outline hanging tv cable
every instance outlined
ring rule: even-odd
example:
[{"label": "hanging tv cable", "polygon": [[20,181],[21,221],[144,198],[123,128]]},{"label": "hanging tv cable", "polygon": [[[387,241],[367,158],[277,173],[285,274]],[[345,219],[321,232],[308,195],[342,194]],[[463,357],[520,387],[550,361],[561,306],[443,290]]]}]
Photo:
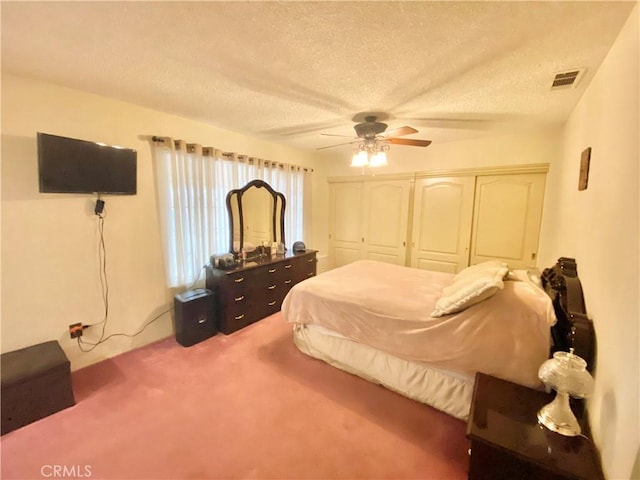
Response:
[{"label": "hanging tv cable", "polygon": [[98,198],[95,205],[94,212],[98,218],[99,246],[98,250],[100,278],[104,310],[104,316],[102,321],[94,324],[82,325],[83,330],[87,328],[102,325],[100,336],[97,341],[85,341],[82,336],[77,336],[78,345],[81,351],[86,353],[115,336],[122,336],[133,337],[139,334],[155,321],[164,315],[172,311],[173,307],[162,312],[149,321],[144,325],[135,334],[115,333],[105,337],[106,327],[109,317],[109,289],[107,273],[106,247],[104,234],[105,204],[98,193]]}]

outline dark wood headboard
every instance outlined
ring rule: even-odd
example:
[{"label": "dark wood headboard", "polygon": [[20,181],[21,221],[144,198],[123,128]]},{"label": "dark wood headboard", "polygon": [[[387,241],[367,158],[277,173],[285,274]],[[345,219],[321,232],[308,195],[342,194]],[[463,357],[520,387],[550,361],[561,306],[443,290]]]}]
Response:
[{"label": "dark wood headboard", "polygon": [[552,300],[557,320],[556,325],[551,328],[552,338],[552,345],[551,352],[560,351],[568,351],[573,346],[575,354],[581,357],[587,362],[589,371],[593,373],[595,365],[596,345],[595,333],[592,322],[587,316],[581,283],[578,277],[576,260],[572,258],[561,257],[553,267],[544,270],[541,277],[543,287]]}]

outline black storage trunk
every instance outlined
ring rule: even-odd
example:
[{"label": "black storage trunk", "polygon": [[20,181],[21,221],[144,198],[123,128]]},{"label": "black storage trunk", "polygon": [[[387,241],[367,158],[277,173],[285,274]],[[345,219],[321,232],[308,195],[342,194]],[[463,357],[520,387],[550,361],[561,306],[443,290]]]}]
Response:
[{"label": "black storage trunk", "polygon": [[57,341],[51,341],[1,354],[1,435],[9,432],[71,406],[75,405],[71,380],[70,363]]},{"label": "black storage trunk", "polygon": [[213,336],[217,333],[216,319],[214,313],[214,300],[213,291],[206,289],[196,289],[185,292],[174,297],[175,319],[175,336],[177,342],[186,347],[191,346]]}]

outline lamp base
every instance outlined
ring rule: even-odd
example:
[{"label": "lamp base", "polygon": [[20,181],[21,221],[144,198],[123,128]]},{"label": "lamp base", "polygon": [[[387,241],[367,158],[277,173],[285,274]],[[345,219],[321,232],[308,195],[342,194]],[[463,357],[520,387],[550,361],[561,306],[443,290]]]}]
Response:
[{"label": "lamp base", "polygon": [[553,431],[566,436],[577,436],[581,434],[581,429],[579,424],[569,405],[569,395],[566,393],[558,392],[554,400],[540,409],[537,415],[538,420],[540,424]]}]

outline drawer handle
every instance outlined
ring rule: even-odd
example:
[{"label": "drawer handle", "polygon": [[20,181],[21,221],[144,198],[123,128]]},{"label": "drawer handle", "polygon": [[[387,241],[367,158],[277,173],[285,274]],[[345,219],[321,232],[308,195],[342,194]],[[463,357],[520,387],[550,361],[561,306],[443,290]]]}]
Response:
[{"label": "drawer handle", "polygon": [[316,260],[312,258],[313,259],[308,259],[307,262],[310,263],[314,262]]},{"label": "drawer handle", "polygon": [[271,301],[273,302],[269,302],[268,305],[271,306],[275,305],[277,302],[275,301]]},{"label": "drawer handle", "polygon": [[241,278],[234,279],[235,284],[236,283],[239,283],[243,281],[244,281],[244,277],[239,277]]},{"label": "drawer handle", "polygon": [[242,320],[240,319],[244,318],[245,315],[243,314],[233,317],[236,319],[234,320]]},{"label": "drawer handle", "polygon": [[273,273],[277,271],[277,269],[275,268],[273,269],[269,269],[268,271],[269,273]]},{"label": "drawer handle", "polygon": [[290,284],[292,281],[290,278],[289,280],[285,280],[284,284],[285,283],[286,284]]},{"label": "drawer handle", "polygon": [[276,287],[275,283],[274,285],[268,286],[268,289],[271,290],[275,289]]},{"label": "drawer handle", "polygon": [[306,275],[309,277],[310,277],[314,275],[314,274],[315,273],[311,272]]},{"label": "drawer handle", "polygon": [[236,302],[244,300],[245,296],[243,294],[242,296],[236,297],[235,296],[234,301],[236,301]]},{"label": "drawer handle", "polygon": [[202,318],[197,321],[199,322],[197,323],[202,324],[206,322],[206,318]]},{"label": "drawer handle", "polygon": [[291,264],[285,265],[284,269],[285,268],[286,269],[289,269],[293,266]]}]

